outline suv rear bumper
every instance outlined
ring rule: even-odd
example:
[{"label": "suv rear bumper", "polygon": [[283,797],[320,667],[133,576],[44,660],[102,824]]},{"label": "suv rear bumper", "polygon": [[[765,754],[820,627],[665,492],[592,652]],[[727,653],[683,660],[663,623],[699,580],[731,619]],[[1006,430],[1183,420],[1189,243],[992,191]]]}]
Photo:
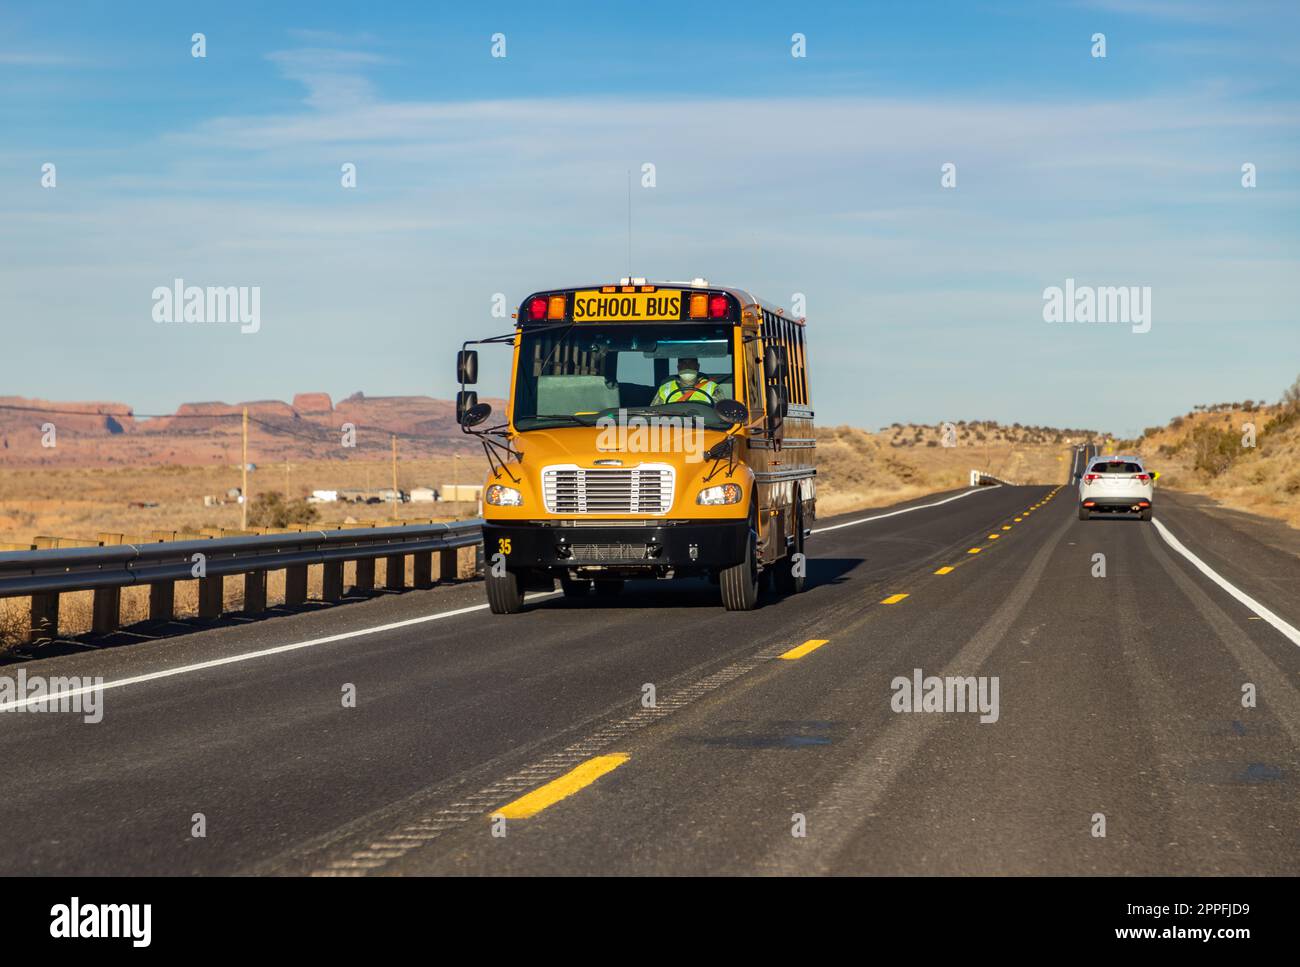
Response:
[{"label": "suv rear bumper", "polygon": [[1133,497],[1122,497],[1109,496],[1097,498],[1088,498],[1080,502],[1080,506],[1090,511],[1101,512],[1136,512],[1146,509],[1150,509],[1153,505],[1150,498],[1141,496]]},{"label": "suv rear bumper", "polygon": [[622,525],[613,523],[525,522],[497,523],[485,521],[482,528],[486,561],[491,562],[495,555],[503,552],[508,570],[543,567],[560,570],[583,568],[603,568],[618,571],[657,570],[667,568],[678,570],[702,570],[731,566],[743,559],[749,534],[749,519],[739,518],[733,521],[657,521],[646,524]]}]

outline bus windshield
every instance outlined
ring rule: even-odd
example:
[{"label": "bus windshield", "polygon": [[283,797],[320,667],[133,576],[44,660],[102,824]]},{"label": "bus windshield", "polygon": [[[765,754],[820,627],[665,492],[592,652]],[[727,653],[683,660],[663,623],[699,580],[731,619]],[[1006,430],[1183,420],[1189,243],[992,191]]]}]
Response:
[{"label": "bus windshield", "polygon": [[[514,426],[520,431],[561,426],[593,426],[603,418],[620,419],[620,411],[629,416],[667,416],[702,419],[706,428],[726,429],[728,425],[713,409],[718,400],[736,398],[731,325],[687,324],[565,324],[523,332],[514,392]],[[679,362],[685,360],[688,371],[698,361],[698,376],[694,384],[678,378]]]}]

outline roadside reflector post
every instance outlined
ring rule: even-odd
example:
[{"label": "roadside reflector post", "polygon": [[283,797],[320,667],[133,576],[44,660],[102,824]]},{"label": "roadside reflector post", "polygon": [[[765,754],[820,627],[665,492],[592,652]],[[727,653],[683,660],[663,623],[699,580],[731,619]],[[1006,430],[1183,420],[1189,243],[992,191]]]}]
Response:
[{"label": "roadside reflector post", "polygon": [[342,599],[344,588],[344,561],[328,561],[323,564],[322,583],[322,597],[326,602],[335,603]]},{"label": "roadside reflector post", "polygon": [[117,630],[120,626],[120,588],[116,587],[96,588],[93,593],[92,622],[92,631],[96,633],[107,633]]},{"label": "roadside reflector post", "polygon": [[367,592],[373,590],[375,582],[375,558],[363,558],[356,561],[356,571],[355,588],[360,591]]},{"label": "roadside reflector post", "polygon": [[396,591],[404,590],[405,584],[405,556],[400,554],[386,556],[386,575],[385,586],[387,590]]},{"label": "roadside reflector post", "polygon": [[439,582],[455,581],[458,576],[458,556],[456,548],[439,550],[439,571],[438,578]]},{"label": "roadside reflector post", "polygon": [[31,621],[29,639],[31,643],[52,639],[57,636],[59,609],[59,596],[57,592],[32,594],[31,599]]},{"label": "roadside reflector post", "polygon": [[286,576],[285,581],[285,606],[297,606],[305,603],[307,597],[308,565],[295,565],[285,569]]},{"label": "roadside reflector post", "polygon": [[424,589],[433,587],[432,570],[432,551],[425,551],[413,554],[413,583],[415,588]]},{"label": "roadside reflector post", "polygon": [[211,576],[198,579],[198,617],[202,619],[215,619],[221,615],[224,604],[224,576]]},{"label": "roadside reflector post", "polygon": [[171,621],[174,616],[174,582],[167,581],[150,584],[149,621]]},{"label": "roadside reflector post", "polygon": [[267,595],[267,571],[249,571],[244,574],[243,591],[243,614],[257,614],[266,611]]}]

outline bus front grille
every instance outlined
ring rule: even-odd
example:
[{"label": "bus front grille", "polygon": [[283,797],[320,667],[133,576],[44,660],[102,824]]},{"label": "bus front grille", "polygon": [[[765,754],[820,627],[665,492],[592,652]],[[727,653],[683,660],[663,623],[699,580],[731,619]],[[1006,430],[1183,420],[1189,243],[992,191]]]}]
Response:
[{"label": "bus front grille", "polygon": [[547,511],[554,514],[666,514],[671,509],[674,493],[674,472],[671,466],[659,464],[644,464],[637,467],[585,469],[574,466],[545,467],[542,474],[544,503]]}]

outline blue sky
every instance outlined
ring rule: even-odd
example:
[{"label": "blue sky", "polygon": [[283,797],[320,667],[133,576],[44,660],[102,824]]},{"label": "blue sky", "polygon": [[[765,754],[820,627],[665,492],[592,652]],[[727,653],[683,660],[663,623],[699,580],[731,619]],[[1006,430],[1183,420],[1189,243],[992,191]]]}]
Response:
[{"label": "blue sky", "polygon": [[[627,177],[653,162],[656,187],[633,187],[633,274],[657,278],[710,277],[788,306],[795,291],[807,295],[818,421],[862,425],[983,418],[1136,431],[1203,402],[1277,396],[1300,372],[1300,90],[1300,8],[1293,3],[1137,3],[571,4],[189,4],[80,4],[0,8],[0,320],[5,327],[2,394],[125,401],[148,413],[191,400],[285,398],[296,391],[451,394],[452,353],[462,339],[505,329],[490,313],[492,296],[627,275]],[[154,323],[151,292],[179,277],[194,285],[260,285],[262,328]],[[1042,291],[1070,277],[1080,285],[1152,287],[1152,331],[1134,334],[1128,325],[1046,324]],[[341,164],[357,165],[357,189],[340,187]],[[940,188],[940,165],[956,164],[957,188]],[[42,164],[57,165],[57,188],[40,187]],[[1090,57],[1093,33],[1106,34],[1106,59]],[[507,57],[491,58],[491,35],[506,34]],[[193,32],[206,34],[207,58],[191,57]],[[790,57],[793,33],[807,36],[807,57]],[[1240,186],[1245,162],[1257,166],[1258,188]],[[505,374],[505,354],[483,360],[488,373]]]}]

